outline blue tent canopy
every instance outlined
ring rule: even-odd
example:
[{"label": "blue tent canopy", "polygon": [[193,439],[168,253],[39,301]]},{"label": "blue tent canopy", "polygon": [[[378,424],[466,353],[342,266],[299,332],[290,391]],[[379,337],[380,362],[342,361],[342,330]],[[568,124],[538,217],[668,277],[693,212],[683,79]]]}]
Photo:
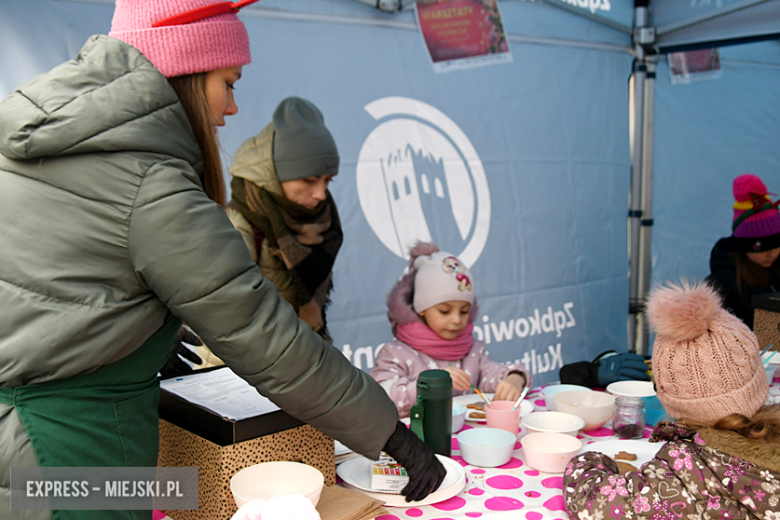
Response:
[{"label": "blue tent canopy", "polygon": [[[730,181],[745,170],[762,176],[777,191],[780,157],[772,138],[777,132],[780,45],[773,41],[721,49],[722,75],[719,80],[672,87],[664,52],[678,47],[755,38],[775,38],[780,31],[776,14],[780,1],[678,1],[628,2],[621,0],[502,0],[499,4],[513,62],[440,74],[434,72],[410,8],[390,14],[355,0],[262,0],[239,14],[249,32],[253,58],[236,90],[239,112],[220,133],[226,167],[242,141],[263,129],[279,101],[290,94],[308,98],[320,107],[339,147],[342,168],[331,189],[341,214],[346,239],[335,266],[335,290],[328,316],[336,346],[360,368],[371,369],[378,348],[393,337],[386,316],[385,295],[407,265],[408,246],[416,239],[432,240],[470,264],[481,308],[474,330],[497,361],[523,361],[541,384],[557,380],[560,366],[612,349],[648,348],[639,303],[651,284],[681,276],[704,277],[709,248],[730,224]],[[110,0],[28,0],[0,3],[0,94],[74,56],[89,35],[108,32],[114,7]],[[688,28],[675,26],[702,18]]]}]

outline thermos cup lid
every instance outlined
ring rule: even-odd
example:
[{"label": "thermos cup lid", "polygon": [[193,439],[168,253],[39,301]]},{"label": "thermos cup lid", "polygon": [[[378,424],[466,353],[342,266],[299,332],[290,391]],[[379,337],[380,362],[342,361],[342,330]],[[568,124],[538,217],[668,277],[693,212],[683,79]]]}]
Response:
[{"label": "thermos cup lid", "polygon": [[452,394],[452,381],[450,375],[447,371],[439,369],[422,371],[418,377],[417,385],[418,396],[430,400],[451,398]]}]

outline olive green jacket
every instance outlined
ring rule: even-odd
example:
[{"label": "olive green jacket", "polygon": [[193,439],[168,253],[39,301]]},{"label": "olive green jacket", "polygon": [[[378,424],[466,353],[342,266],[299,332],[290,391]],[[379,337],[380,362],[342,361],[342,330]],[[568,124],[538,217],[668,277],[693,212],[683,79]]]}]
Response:
[{"label": "olive green jacket", "polygon": [[[376,457],[394,429],[398,418],[394,406],[380,386],[312,331],[261,274],[223,209],[208,198],[202,188],[202,158],[186,114],[166,79],[135,48],[106,36],[91,36],[77,57],[21,85],[0,102],[0,282],[0,386],[11,387],[56,380],[91,371],[129,355],[160,328],[169,312],[181,318],[237,373],[283,409],[369,457]],[[0,406],[0,495],[7,484],[9,467],[29,464],[30,442],[12,406]]]},{"label": "olive green jacket", "polygon": [[[247,180],[271,193],[283,195],[273,162],[274,124],[270,122],[259,134],[246,140],[238,149],[234,155],[230,170],[232,176]],[[228,216],[236,229],[240,231],[253,261],[258,265],[264,277],[272,282],[281,296],[291,304],[297,312],[299,308],[296,292],[289,271],[281,258],[273,253],[268,240],[262,240],[260,252],[258,251],[252,226],[236,209],[227,208]],[[206,345],[196,348],[197,353],[203,361],[199,369],[224,364]],[[326,327],[323,336],[327,341],[332,342]]]},{"label": "olive green jacket", "polygon": [[[273,123],[269,123],[260,134],[245,141],[238,149],[234,155],[230,170],[232,176],[247,180],[271,193],[283,195],[281,187],[276,174],[273,162],[273,146],[274,128]],[[257,251],[253,230],[250,223],[237,211],[233,209],[228,209],[228,216],[236,228],[240,231],[249,250],[253,261],[257,263],[263,275],[273,283],[279,292],[297,311],[298,307],[297,297],[290,274],[282,259],[272,253],[267,239],[262,241],[261,250]]]}]

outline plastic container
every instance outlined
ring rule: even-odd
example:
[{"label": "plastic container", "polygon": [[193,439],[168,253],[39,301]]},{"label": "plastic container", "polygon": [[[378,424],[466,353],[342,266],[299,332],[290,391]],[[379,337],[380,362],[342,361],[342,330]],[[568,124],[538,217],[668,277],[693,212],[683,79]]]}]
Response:
[{"label": "plastic container", "polygon": [[571,459],[582,447],[582,442],[578,439],[569,435],[557,433],[532,433],[524,437],[522,441],[526,463],[535,470],[547,473],[562,473]]},{"label": "plastic container", "polygon": [[651,396],[642,398],[645,404],[646,413],[645,416],[645,423],[649,426],[656,426],[660,420],[670,420],[663,406],[657,396]]},{"label": "plastic container", "polygon": [[561,433],[572,436],[576,436],[579,431],[585,426],[585,421],[581,418],[575,415],[559,412],[544,411],[531,413],[526,416],[520,418],[520,422],[526,430],[528,434],[533,433]]},{"label": "plastic container", "polygon": [[574,391],[562,392],[554,396],[556,406],[558,411],[575,415],[582,418],[586,424],[582,430],[586,432],[595,430],[603,426],[613,415],[615,407],[615,396],[604,392],[598,392],[590,390],[584,391]]},{"label": "plastic container", "polygon": [[487,468],[500,466],[506,464],[511,458],[517,440],[516,436],[502,429],[490,428],[473,428],[460,432],[457,436],[461,457],[470,465]]},{"label": "plastic container", "polygon": [[[772,384],[776,370],[777,366],[769,362],[763,366],[768,383]],[[780,354],[773,356],[776,357],[780,356]]]},{"label": "plastic container", "polygon": [[503,429],[517,436],[519,429],[520,407],[514,408],[515,401],[499,401],[493,400],[490,405],[485,406],[486,422],[487,426],[491,428],[496,428]]},{"label": "plastic container", "polygon": [[566,384],[549,385],[541,390],[545,400],[545,406],[548,411],[556,411],[556,408],[554,400],[555,395],[562,392],[579,390],[583,391],[590,390],[587,387],[578,385]]},{"label": "plastic container", "polygon": [[454,434],[458,432],[463,428],[465,420],[465,416],[468,410],[464,405],[457,403],[453,403],[452,408],[452,415],[451,434]]},{"label": "plastic container", "polygon": [[274,496],[280,495],[299,494],[309,499],[315,507],[318,503],[324,484],[324,477],[318,469],[302,463],[285,461],[275,461],[262,463],[247,467],[234,474],[230,480],[230,489],[238,508],[252,500],[259,499],[268,500]]},{"label": "plastic container", "polygon": [[[422,419],[423,441],[430,446],[434,452],[447,457],[451,457],[452,407],[452,379],[446,370],[434,369],[421,372],[417,381],[417,404],[413,406],[410,414],[412,431],[419,431],[419,419]],[[415,411],[420,404],[423,410],[422,417],[416,417]]]},{"label": "plastic container", "polygon": [[616,398],[616,404],[613,422],[613,430],[616,435],[623,439],[638,439],[643,437],[645,426],[645,405],[642,398],[621,396]]}]

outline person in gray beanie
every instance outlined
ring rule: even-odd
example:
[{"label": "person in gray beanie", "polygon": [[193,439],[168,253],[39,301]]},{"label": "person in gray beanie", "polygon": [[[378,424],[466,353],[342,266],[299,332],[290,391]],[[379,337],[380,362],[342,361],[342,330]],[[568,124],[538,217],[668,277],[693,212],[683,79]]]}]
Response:
[{"label": "person in gray beanie", "polygon": [[[227,212],[234,225],[242,234],[252,258],[285,299],[292,304],[299,316],[327,341],[332,342],[326,324],[326,310],[333,285],[332,268],[343,239],[342,231],[336,205],[328,189],[329,183],[338,172],[339,156],[335,141],[325,125],[322,113],[312,102],[298,97],[287,97],[275,109],[272,120],[259,134],[248,139],[239,147],[230,166],[232,197]],[[222,363],[205,347],[199,347],[197,352],[204,361],[201,368]]]}]

